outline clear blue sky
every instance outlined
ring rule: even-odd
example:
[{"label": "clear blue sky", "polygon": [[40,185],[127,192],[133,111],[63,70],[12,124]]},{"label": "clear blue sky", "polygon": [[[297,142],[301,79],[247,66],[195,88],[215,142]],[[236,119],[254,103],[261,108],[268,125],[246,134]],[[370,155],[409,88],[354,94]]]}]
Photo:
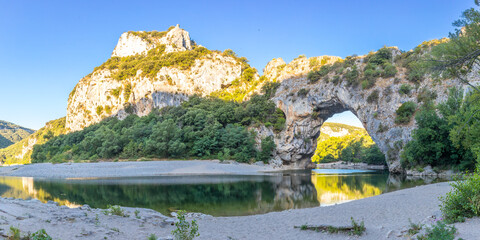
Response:
[{"label": "clear blue sky", "polygon": [[0,119],[9,121],[38,130],[47,121],[65,116],[68,95],[78,81],[103,62],[108,59],[121,33],[130,30],[164,30],[177,23],[189,32],[196,42],[211,49],[223,50],[229,48],[250,60],[251,65],[261,70],[271,58],[281,57],[288,62],[302,53],[308,56],[333,55],[344,57],[353,54],[364,54],[386,45],[408,50],[426,40],[443,37],[453,30],[451,23],[459,17],[462,11],[474,5],[472,0],[390,0],[283,1],[104,1],[21,1],[0,0]]}]

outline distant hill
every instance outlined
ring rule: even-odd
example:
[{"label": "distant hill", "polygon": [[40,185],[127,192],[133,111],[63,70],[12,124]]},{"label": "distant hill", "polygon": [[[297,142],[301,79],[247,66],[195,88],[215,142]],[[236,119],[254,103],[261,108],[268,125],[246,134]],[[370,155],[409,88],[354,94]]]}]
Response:
[{"label": "distant hill", "polygon": [[45,126],[40,129],[32,134],[30,134],[26,137],[20,141],[7,147],[0,150],[0,165],[5,164],[25,164],[31,162],[31,156],[34,145],[38,144],[42,144],[55,136],[65,133],[65,117],[58,119],[47,122]]},{"label": "distant hill", "polygon": [[363,162],[371,164],[385,164],[385,157],[373,141],[365,129],[344,124],[327,122],[321,126],[321,133],[317,141],[317,148],[314,155],[312,157],[312,162],[319,163],[325,163],[337,161],[356,162]]},{"label": "distant hill", "polygon": [[35,131],[9,122],[0,120],[0,149],[5,148],[17,142],[18,142],[27,137]]},{"label": "distant hill", "polygon": [[322,141],[326,140],[331,137],[341,137],[359,132],[363,134],[367,134],[366,130],[363,128],[353,126],[345,124],[329,122],[325,122],[322,126],[321,129],[321,133],[318,139],[318,141]]}]

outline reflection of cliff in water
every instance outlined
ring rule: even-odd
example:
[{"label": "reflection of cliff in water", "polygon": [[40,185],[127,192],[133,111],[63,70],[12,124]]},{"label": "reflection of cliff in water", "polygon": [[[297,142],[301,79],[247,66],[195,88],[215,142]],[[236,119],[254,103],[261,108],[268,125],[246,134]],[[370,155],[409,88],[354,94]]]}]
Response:
[{"label": "reflection of cliff in water", "polygon": [[315,186],[317,193],[317,198],[321,205],[327,205],[365,198],[381,194],[385,188],[388,175],[384,174],[365,174],[343,175],[333,175],[313,174],[311,177],[311,181]]},{"label": "reflection of cliff in water", "polygon": [[32,198],[37,199],[43,202],[46,202],[50,200],[60,203],[61,205],[65,205],[69,207],[78,207],[79,205],[73,203],[65,199],[54,196],[40,188],[36,188],[34,182],[34,178],[24,177],[0,177],[0,197],[10,198],[9,197],[24,199],[30,199]]},{"label": "reflection of cliff in water", "polygon": [[[301,176],[207,176],[185,177],[120,179],[120,185],[116,179],[90,180],[36,180],[27,185],[22,184],[23,178],[6,178],[0,179],[0,191],[4,185],[7,189],[1,197],[30,198],[36,198],[44,202],[50,200],[59,202],[65,205],[81,204],[88,204],[93,207],[104,208],[114,204],[124,206],[150,208],[166,214],[173,210],[182,209],[193,212],[200,212],[217,216],[247,215],[271,212],[294,208],[301,208],[318,206],[313,185],[307,175]],[[172,181],[182,184],[172,184]]]},{"label": "reflection of cliff in water", "polygon": [[385,173],[339,175],[329,175],[313,174],[309,171],[261,176],[179,176],[157,177],[131,178],[52,180],[12,177],[0,177],[0,196],[28,199],[35,198],[43,202],[54,201],[67,206],[74,207],[85,204],[98,208],[105,208],[109,205],[118,205],[132,207],[150,208],[167,215],[172,211],[182,209],[192,212],[199,212],[216,216],[230,216],[259,214],[290,209],[305,208],[338,203],[377,195],[382,193],[440,181],[442,179],[422,178],[415,179],[399,176],[390,176]]}]

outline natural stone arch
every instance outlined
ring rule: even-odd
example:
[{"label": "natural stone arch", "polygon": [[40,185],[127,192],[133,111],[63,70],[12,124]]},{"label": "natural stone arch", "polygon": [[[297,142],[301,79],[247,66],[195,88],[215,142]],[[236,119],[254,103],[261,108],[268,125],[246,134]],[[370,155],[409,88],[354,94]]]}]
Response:
[{"label": "natural stone arch", "polygon": [[[307,167],[311,162],[310,158],[314,153],[321,126],[331,115],[349,110],[361,121],[367,132],[385,155],[389,171],[395,173],[404,173],[400,160],[400,154],[406,142],[410,141],[412,131],[417,127],[414,118],[407,124],[400,125],[395,123],[396,111],[404,102],[413,102],[420,106],[417,97],[421,91],[426,89],[438,93],[437,98],[432,100],[437,103],[445,101],[448,96],[447,89],[453,86],[461,87],[461,82],[454,80],[436,82],[431,79],[427,79],[421,82],[408,94],[400,94],[399,90],[402,84],[414,85],[406,80],[405,70],[397,66],[399,70],[396,76],[388,78],[378,78],[374,86],[368,89],[364,89],[358,84],[350,84],[344,80],[336,84],[329,81],[320,80],[315,83],[311,83],[306,76],[310,70],[308,60],[304,58],[295,60],[285,66],[284,62],[277,59],[270,62],[265,69],[280,69],[286,69],[290,66],[295,69],[304,69],[304,71],[290,74],[283,72],[271,74],[267,71],[265,75],[277,75],[277,81],[281,83],[272,99],[278,107],[285,113],[286,119],[285,129],[277,134],[269,129],[263,128],[258,131],[261,138],[273,134],[277,147],[273,155],[276,163],[300,168]],[[361,69],[364,60],[360,58],[356,63]],[[379,95],[374,101],[368,99],[371,94]]]}]

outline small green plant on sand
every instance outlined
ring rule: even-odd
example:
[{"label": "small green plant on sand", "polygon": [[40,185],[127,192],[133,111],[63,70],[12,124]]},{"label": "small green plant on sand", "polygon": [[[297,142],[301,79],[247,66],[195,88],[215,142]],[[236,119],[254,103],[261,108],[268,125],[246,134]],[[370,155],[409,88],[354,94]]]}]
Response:
[{"label": "small green plant on sand", "polygon": [[34,240],[52,240],[52,238],[46,233],[45,229],[42,229],[32,234],[31,239]]},{"label": "small green plant on sand", "polygon": [[115,215],[125,217],[129,217],[129,215],[125,213],[123,209],[119,206],[117,205],[111,206],[113,205],[107,205],[107,209],[103,210],[103,213],[106,215]]},{"label": "small green plant on sand", "polygon": [[434,225],[430,228],[428,228],[427,226],[425,235],[418,236],[417,239],[420,240],[454,240],[455,238],[455,234],[457,230],[454,226],[450,226],[448,225],[443,221],[437,221],[436,225]]},{"label": "small green plant on sand", "polygon": [[185,214],[186,212],[182,210],[181,210],[177,212],[177,214],[178,222],[175,223],[176,229],[172,231],[172,234],[175,240],[191,240],[200,235],[198,232],[198,226],[195,220],[194,219],[191,223],[186,220]]},{"label": "small green plant on sand", "polygon": [[423,225],[424,224],[416,223],[412,222],[409,218],[410,228],[408,230],[408,235],[412,236],[416,234],[422,229]]},{"label": "small green plant on sand", "polygon": [[139,210],[135,210],[135,212],[134,213],[136,218],[139,219],[141,218],[139,214],[141,212]]},{"label": "small green plant on sand", "polygon": [[20,237],[20,231],[19,229],[12,226],[10,226],[10,234],[8,238],[8,240],[18,240],[22,239]]},{"label": "small green plant on sand", "polygon": [[10,240],[52,240],[52,238],[48,235],[44,229],[39,230],[36,232],[32,234],[29,233],[23,237],[21,237],[21,230],[12,226],[10,228],[10,233],[7,239]]},{"label": "small green plant on sand", "polygon": [[362,221],[359,225],[351,216],[351,220],[353,229],[349,234],[350,235],[355,235],[360,236],[364,233],[366,229],[364,225],[364,221]]},{"label": "small green plant on sand", "polygon": [[156,235],[155,234],[151,234],[148,238],[148,240],[157,240],[158,239]]}]

